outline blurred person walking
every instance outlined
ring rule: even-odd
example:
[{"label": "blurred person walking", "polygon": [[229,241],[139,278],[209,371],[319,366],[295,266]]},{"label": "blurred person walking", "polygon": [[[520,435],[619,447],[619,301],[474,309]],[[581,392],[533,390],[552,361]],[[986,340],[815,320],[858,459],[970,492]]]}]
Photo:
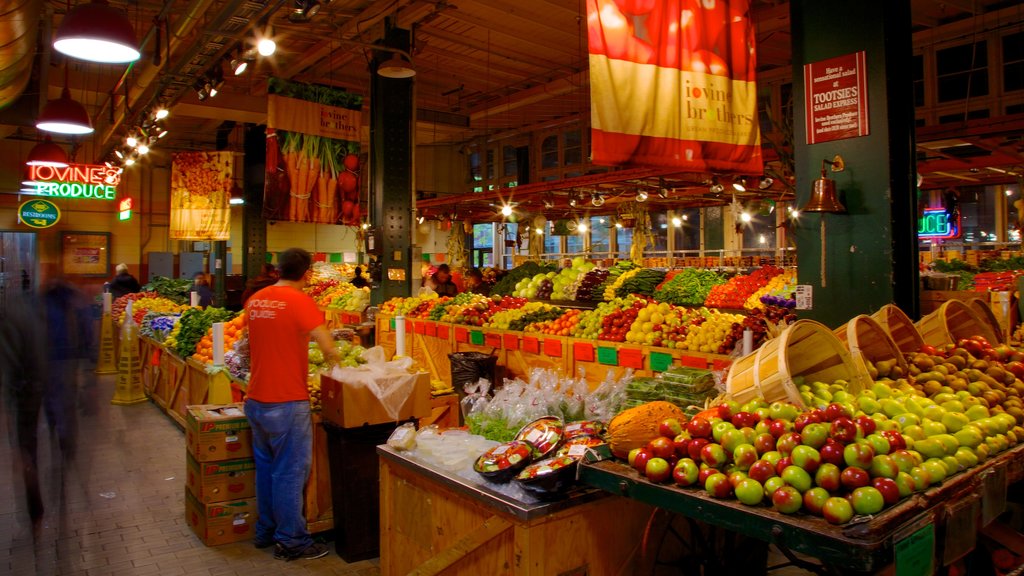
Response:
[{"label": "blurred person walking", "polygon": [[88,312],[84,296],[75,286],[61,277],[48,282],[43,292],[42,299],[45,322],[47,349],[47,377],[44,398],[44,409],[51,431],[56,437],[62,455],[66,461],[73,460],[76,452],[79,361],[87,355]]}]

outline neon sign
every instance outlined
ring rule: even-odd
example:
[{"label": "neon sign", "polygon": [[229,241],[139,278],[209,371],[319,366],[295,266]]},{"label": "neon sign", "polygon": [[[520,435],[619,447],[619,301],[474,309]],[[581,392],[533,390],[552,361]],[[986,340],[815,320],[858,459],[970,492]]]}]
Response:
[{"label": "neon sign", "polygon": [[125,221],[130,220],[132,216],[132,212],[133,202],[131,197],[127,197],[120,201],[118,205],[119,216],[118,217],[120,221]]},{"label": "neon sign", "polygon": [[961,233],[961,219],[958,211],[952,218],[948,216],[945,209],[939,208],[937,209],[924,209],[923,216],[919,219],[918,234],[919,238],[936,239],[950,239],[959,237]]},{"label": "neon sign", "polygon": [[112,201],[116,199],[116,189],[120,182],[122,169],[100,165],[72,164],[66,167],[41,166],[29,166],[28,180],[24,183],[37,195],[70,199],[95,199]]}]

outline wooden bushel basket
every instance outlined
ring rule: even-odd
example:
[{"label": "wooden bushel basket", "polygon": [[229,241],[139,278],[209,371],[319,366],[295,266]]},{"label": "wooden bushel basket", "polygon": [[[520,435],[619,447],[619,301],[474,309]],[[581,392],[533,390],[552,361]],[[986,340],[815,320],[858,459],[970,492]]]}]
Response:
[{"label": "wooden bushel basket", "polygon": [[985,338],[990,342],[1000,342],[996,335],[986,322],[979,317],[966,303],[958,300],[950,300],[941,305],[938,309],[919,320],[916,324],[925,342],[933,346],[941,346],[955,342],[960,339],[979,335]]},{"label": "wooden bushel basket", "polygon": [[999,322],[988,301],[980,298],[974,298],[967,301],[967,305],[977,314],[980,319],[989,326],[990,330],[997,335],[997,340],[989,342],[993,345],[1007,342],[1003,336],[1003,332]]},{"label": "wooden bushel basket", "polygon": [[837,380],[847,380],[850,392],[855,393],[862,391],[869,378],[866,372],[859,369],[845,345],[823,324],[809,320],[799,320],[786,329],[779,337],[768,341],[754,353],[734,361],[727,377],[727,393],[733,400],[742,403],[761,396],[768,401],[787,400],[799,406],[803,406],[794,378],[801,377],[808,382],[819,381],[831,383]]},{"label": "wooden bushel basket", "polygon": [[847,347],[854,361],[860,370],[867,372],[867,361],[876,364],[881,361],[895,361],[895,366],[899,366],[904,376],[908,373],[908,367],[904,356],[892,338],[880,324],[871,317],[863,314],[855,317],[846,324],[837,329],[833,332]]},{"label": "wooden bushel basket", "polygon": [[900,351],[904,353],[911,353],[918,352],[925,342],[917,328],[908,316],[899,308],[892,304],[887,304],[870,316],[889,334]]}]

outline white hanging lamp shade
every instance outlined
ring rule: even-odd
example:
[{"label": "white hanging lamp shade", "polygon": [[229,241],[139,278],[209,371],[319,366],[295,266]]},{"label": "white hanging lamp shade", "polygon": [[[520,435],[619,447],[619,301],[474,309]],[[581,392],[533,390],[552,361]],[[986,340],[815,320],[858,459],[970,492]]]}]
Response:
[{"label": "white hanging lamp shade", "polygon": [[88,113],[83,105],[71,97],[70,90],[65,86],[60,98],[48,101],[37,121],[36,126],[39,130],[56,133],[80,135],[93,133],[94,129],[91,123]]},{"label": "white hanging lamp shade", "polygon": [[43,141],[35,145],[30,151],[25,164],[29,166],[67,167],[69,164],[68,156],[62,147],[54,142],[49,135],[46,135]]},{"label": "white hanging lamp shade", "polygon": [[109,6],[105,0],[94,0],[75,7],[64,17],[57,32],[53,45],[56,50],[70,57],[89,61],[105,63],[125,63],[137,61],[141,56],[133,27],[125,12]]}]

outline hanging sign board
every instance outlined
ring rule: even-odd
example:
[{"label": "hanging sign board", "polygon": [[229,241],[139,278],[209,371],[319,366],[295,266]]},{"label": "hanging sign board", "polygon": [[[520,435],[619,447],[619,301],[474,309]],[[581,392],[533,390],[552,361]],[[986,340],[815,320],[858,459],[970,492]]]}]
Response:
[{"label": "hanging sign board", "polygon": [[30,227],[40,229],[48,228],[56,224],[60,219],[61,214],[59,209],[54,203],[47,200],[39,199],[34,199],[25,202],[20,205],[18,211],[19,218],[22,223]]},{"label": "hanging sign board", "polygon": [[808,144],[813,144],[868,135],[869,131],[866,54],[863,50],[859,52],[804,65],[805,104],[807,121],[806,136]]},{"label": "hanging sign board", "polygon": [[73,199],[95,199],[112,201],[116,199],[116,189],[120,182],[122,169],[100,165],[72,164],[66,167],[40,166],[28,166],[28,179],[23,184],[37,195]]},{"label": "hanging sign board", "polygon": [[945,209],[927,209],[923,211],[923,216],[919,219],[918,234],[919,238],[926,239],[950,239],[959,237],[961,233],[961,217],[958,210],[952,217],[948,215]]}]

